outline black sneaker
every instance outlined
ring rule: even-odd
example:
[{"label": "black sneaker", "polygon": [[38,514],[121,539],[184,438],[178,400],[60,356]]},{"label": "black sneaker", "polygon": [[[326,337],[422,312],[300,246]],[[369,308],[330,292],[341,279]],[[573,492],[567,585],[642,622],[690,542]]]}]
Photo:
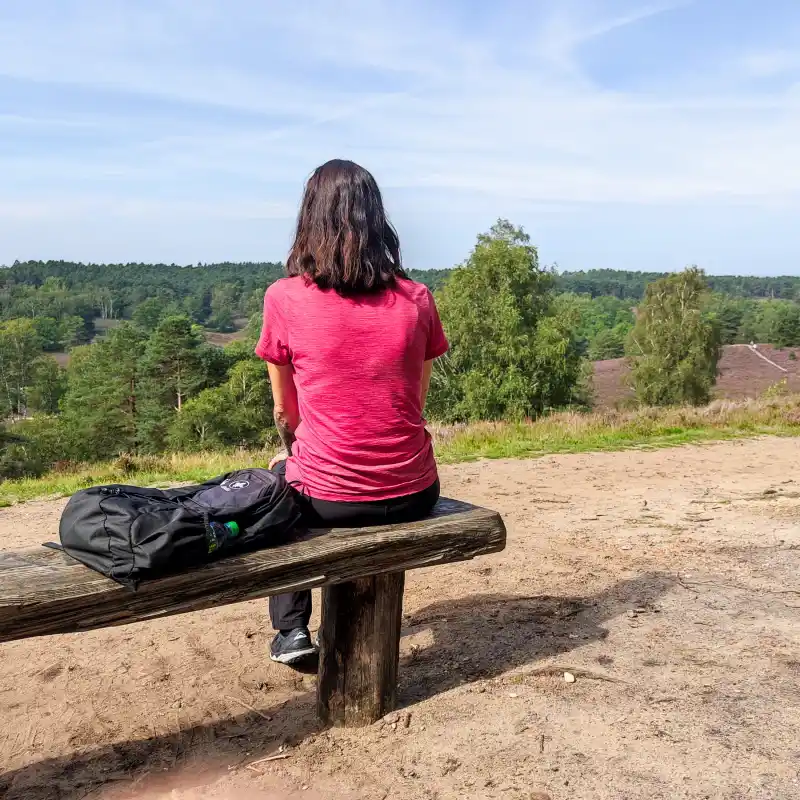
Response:
[{"label": "black sneaker", "polygon": [[285,634],[280,632],[275,636],[271,644],[270,651],[271,660],[282,664],[289,665],[302,661],[316,654],[316,649],[312,643],[310,634],[307,628],[297,628]]}]

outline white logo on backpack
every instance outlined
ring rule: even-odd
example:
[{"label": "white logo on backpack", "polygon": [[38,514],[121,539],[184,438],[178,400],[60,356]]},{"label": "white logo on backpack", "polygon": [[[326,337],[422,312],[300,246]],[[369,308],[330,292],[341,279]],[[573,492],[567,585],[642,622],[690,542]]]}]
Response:
[{"label": "white logo on backpack", "polygon": [[228,492],[235,491],[249,487],[250,482],[246,480],[239,480],[237,481],[233,481],[231,482],[225,481],[220,484],[220,488]]}]

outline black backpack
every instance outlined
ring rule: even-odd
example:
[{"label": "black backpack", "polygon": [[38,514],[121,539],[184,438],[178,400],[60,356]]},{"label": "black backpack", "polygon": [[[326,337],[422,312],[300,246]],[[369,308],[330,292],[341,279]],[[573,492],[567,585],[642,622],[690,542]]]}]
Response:
[{"label": "black backpack", "polygon": [[[61,547],[68,555],[117,582],[134,589],[140,581],[182,571],[234,552],[271,546],[287,541],[302,515],[295,494],[283,477],[264,469],[255,468],[233,472],[194,486],[165,490],[114,484],[81,490],[71,498],[63,511],[59,528]],[[219,533],[221,524],[235,522],[239,532],[220,546]]]}]

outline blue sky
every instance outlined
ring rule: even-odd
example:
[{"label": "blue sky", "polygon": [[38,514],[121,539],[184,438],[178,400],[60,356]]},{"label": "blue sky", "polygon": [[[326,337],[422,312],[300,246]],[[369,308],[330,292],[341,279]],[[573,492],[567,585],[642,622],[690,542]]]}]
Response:
[{"label": "blue sky", "polygon": [[527,227],[544,261],[562,268],[677,269],[694,262],[715,273],[800,274],[800,4],[795,0],[496,0],[338,0],[4,0],[0,5],[0,264],[30,258],[118,261],[280,260],[287,251],[304,179],[316,165],[332,157],[354,158],[376,174],[400,236],[408,267],[450,266],[466,258],[476,236],[501,215]]}]

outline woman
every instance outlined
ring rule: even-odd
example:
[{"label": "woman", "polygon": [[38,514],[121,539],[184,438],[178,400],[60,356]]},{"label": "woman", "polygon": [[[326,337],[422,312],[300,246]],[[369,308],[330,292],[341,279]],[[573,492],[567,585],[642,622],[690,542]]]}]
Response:
[{"label": "woman", "polygon": [[[398,235],[386,217],[379,188],[370,172],[350,161],[332,160],[317,169],[307,183],[298,218],[295,238],[287,262],[288,277],[270,285],[265,296],[263,329],[255,352],[268,363],[276,425],[285,449],[269,466],[283,473],[299,493],[308,526],[357,526],[412,521],[427,516],[439,497],[439,483],[432,445],[423,417],[433,360],[446,353],[448,346],[430,290],[408,279],[402,268]],[[270,598],[270,616],[277,633],[271,645],[272,660],[292,665],[316,652],[307,629],[311,613],[311,592],[298,592]]]}]

